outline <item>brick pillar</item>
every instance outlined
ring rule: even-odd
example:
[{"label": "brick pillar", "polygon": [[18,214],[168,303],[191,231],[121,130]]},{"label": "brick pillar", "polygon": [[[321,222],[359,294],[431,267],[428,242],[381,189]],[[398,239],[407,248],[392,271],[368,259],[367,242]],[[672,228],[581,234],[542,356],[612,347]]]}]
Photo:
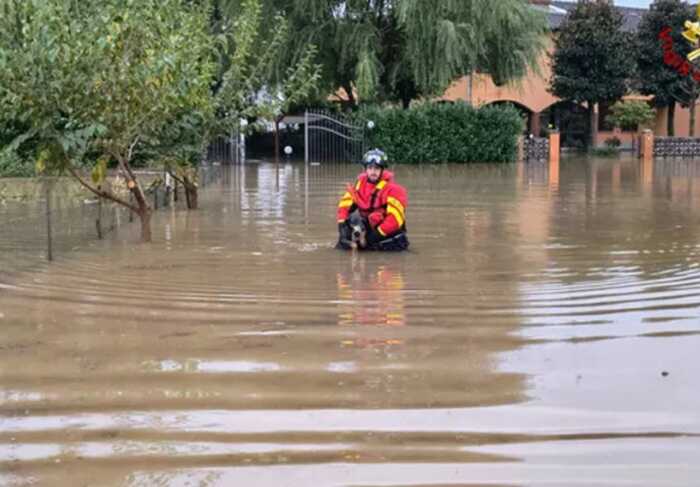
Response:
[{"label": "brick pillar", "polygon": [[560,133],[556,130],[554,130],[549,133],[549,162],[556,161],[557,165],[559,164],[560,154]]},{"label": "brick pillar", "polygon": [[640,157],[645,161],[653,159],[654,147],[654,134],[650,129],[646,129],[642,131],[640,143]]},{"label": "brick pillar", "polygon": [[549,137],[549,163],[548,180],[550,188],[554,190],[558,189],[559,183],[560,150],[560,133],[555,130],[550,132]]},{"label": "brick pillar", "polygon": [[641,179],[643,186],[650,187],[653,181],[653,163],[654,141],[654,135],[652,131],[646,128],[642,133],[640,145],[641,149],[640,153],[642,161],[641,162]]}]

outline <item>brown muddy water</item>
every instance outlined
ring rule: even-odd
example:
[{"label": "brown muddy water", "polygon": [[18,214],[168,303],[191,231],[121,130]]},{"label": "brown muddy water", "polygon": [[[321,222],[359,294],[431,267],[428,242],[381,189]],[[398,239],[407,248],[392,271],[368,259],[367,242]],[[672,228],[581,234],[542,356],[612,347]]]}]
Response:
[{"label": "brown muddy water", "polygon": [[[4,224],[0,267],[0,485],[95,486],[700,486],[700,205],[700,162],[659,161],[647,168],[635,160],[585,161],[571,159],[557,171],[542,164],[397,167],[398,180],[409,189],[408,225],[412,251],[400,254],[348,253],[334,250],[336,199],[359,169],[351,165],[318,166],[255,164],[232,168],[201,194],[200,211],[164,210],[155,214],[153,244],[137,244],[137,224],[125,224],[103,241],[88,239],[59,251],[55,263],[45,264],[37,251],[21,251],[42,236],[40,229]],[[22,206],[15,205],[4,217],[22,219]]]}]

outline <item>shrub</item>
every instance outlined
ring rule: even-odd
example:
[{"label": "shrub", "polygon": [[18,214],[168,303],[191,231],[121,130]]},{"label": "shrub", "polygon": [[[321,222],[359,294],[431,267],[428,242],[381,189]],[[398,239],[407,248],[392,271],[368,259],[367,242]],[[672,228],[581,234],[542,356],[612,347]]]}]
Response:
[{"label": "shrub", "polygon": [[614,157],[619,155],[619,149],[615,147],[600,147],[596,148],[592,148],[588,153],[593,156],[604,157]]},{"label": "shrub", "polygon": [[604,141],[605,146],[609,148],[619,148],[621,144],[621,142],[619,138],[614,136],[609,138]]},{"label": "shrub", "polygon": [[0,150],[0,177],[30,177],[35,175],[34,166],[31,162],[23,159],[14,151],[6,149],[4,150]]},{"label": "shrub", "polygon": [[517,154],[517,139],[524,129],[523,122],[516,108],[511,105],[489,106],[476,109],[463,102],[449,104],[425,103],[408,109],[372,107],[363,108],[355,115],[365,128],[367,121],[372,120],[375,125],[373,129],[366,129],[370,145],[374,147],[380,147],[387,152],[391,160],[399,163],[444,162],[514,162]]},{"label": "shrub", "polygon": [[617,101],[610,109],[611,114],[606,118],[610,121],[624,130],[637,130],[638,125],[643,125],[651,123],[654,119],[656,114],[655,110],[644,101],[636,100],[631,100],[627,101]]}]

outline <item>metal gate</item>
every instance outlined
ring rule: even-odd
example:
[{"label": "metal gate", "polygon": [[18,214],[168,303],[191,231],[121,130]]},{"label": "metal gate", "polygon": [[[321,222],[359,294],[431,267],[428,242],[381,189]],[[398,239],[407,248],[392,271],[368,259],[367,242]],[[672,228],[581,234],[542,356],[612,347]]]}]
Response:
[{"label": "metal gate", "polygon": [[217,162],[221,164],[239,164],[245,162],[245,136],[239,131],[233,131],[229,137],[220,136],[212,140],[206,151],[206,161],[210,163]]},{"label": "metal gate", "polygon": [[305,162],[350,162],[359,161],[366,148],[366,143],[364,135],[364,129],[361,125],[355,124],[346,117],[323,110],[307,110],[304,115],[305,132],[304,136],[305,150]]}]

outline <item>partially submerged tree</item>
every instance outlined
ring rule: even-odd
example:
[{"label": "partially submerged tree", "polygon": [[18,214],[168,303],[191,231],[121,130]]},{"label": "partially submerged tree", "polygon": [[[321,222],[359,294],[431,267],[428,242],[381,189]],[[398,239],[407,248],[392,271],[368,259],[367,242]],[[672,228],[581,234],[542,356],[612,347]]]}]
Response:
[{"label": "partially submerged tree", "polygon": [[557,97],[579,103],[585,102],[589,113],[588,146],[592,146],[598,130],[598,123],[595,105],[600,102],[609,102],[618,100],[627,92],[630,79],[634,72],[633,56],[629,56],[633,46],[630,36],[622,30],[623,18],[620,12],[607,0],[581,0],[566,18],[554,38],[555,49],[552,58],[552,77],[549,90]]},{"label": "partially submerged tree", "polygon": [[[30,129],[14,140],[14,146],[31,137],[39,141],[37,153],[38,167],[69,173],[94,194],[113,201],[137,213],[141,221],[142,240],[151,241],[151,210],[131,163],[142,142],[159,137],[165,123],[183,111],[210,103],[210,85],[214,71],[208,25],[210,15],[207,7],[198,6],[185,0],[105,0],[101,2],[80,2],[76,0],[2,0],[0,20],[0,107]],[[120,196],[103,185],[109,162],[114,162],[127,181],[131,200]],[[91,170],[91,178],[84,177],[83,168]]]},{"label": "partially submerged tree", "polygon": [[655,0],[644,14],[638,27],[636,38],[636,47],[638,76],[636,82],[641,93],[654,96],[654,102],[657,108],[668,107],[667,132],[669,136],[673,136],[675,131],[675,111],[676,101],[686,106],[694,105],[697,95],[693,93],[688,94],[688,77],[664,62],[664,51],[660,34],[669,27],[668,35],[671,39],[671,49],[684,59],[692,48],[686,39],[681,35],[685,21],[693,19],[695,15],[694,9],[683,0]]},{"label": "partially submerged tree", "polygon": [[198,209],[198,172],[214,128],[213,103],[206,106],[201,106],[199,110],[184,110],[175,116],[163,126],[157,137],[146,146],[145,150],[149,157],[158,162],[173,179],[181,184],[184,190],[187,210]]}]

